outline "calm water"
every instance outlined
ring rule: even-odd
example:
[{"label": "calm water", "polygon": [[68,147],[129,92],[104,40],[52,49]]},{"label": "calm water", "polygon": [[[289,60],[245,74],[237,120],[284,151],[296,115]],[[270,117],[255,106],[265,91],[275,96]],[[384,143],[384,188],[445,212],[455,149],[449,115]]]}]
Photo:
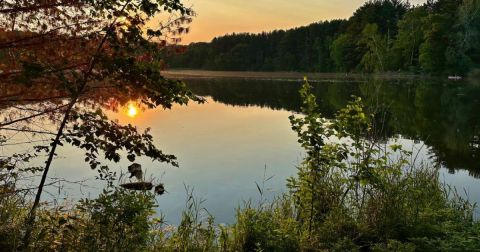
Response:
[{"label": "calm water", "polygon": [[[150,127],[159,147],[166,152],[178,156],[180,168],[175,168],[145,160],[140,160],[147,173],[147,178],[151,176],[164,183],[168,194],[158,197],[159,210],[163,212],[170,223],[177,223],[186,200],[185,185],[193,188],[196,196],[206,201],[202,204],[220,223],[233,221],[234,209],[250,198],[255,203],[260,197],[254,182],[261,182],[264,176],[274,178],[265,183],[268,198],[285,190],[285,178],[296,174],[296,168],[302,157],[302,152],[289,125],[288,116],[300,109],[300,99],[298,93],[302,81],[284,81],[225,79],[191,79],[186,81],[196,94],[207,97],[207,103],[176,106],[170,111],[159,109],[143,111],[133,118],[129,118],[123,111],[109,115],[123,123],[131,123],[141,128]],[[466,190],[471,201],[480,201],[480,133],[480,85],[466,83],[418,80],[388,81],[362,81],[342,82],[327,80],[312,83],[324,116],[330,118],[350,100],[351,95],[362,96],[368,105],[379,108],[386,113],[386,137],[399,137],[405,147],[419,153],[419,157],[429,163],[442,165],[441,178],[461,191]],[[96,173],[88,168],[80,154],[72,148],[64,147],[55,161],[51,177],[65,177],[70,180],[89,179],[84,187],[69,185],[60,196],[71,199],[77,197],[94,197],[105,185],[93,179]],[[112,165],[118,172],[126,171],[127,163]],[[55,188],[50,188],[49,192],[55,197],[59,196]]]}]

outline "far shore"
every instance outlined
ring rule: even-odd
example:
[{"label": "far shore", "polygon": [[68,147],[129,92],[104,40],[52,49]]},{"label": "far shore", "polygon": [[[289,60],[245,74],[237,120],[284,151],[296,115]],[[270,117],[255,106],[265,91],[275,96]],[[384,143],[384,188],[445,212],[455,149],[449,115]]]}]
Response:
[{"label": "far shore", "polygon": [[274,80],[278,79],[285,80],[303,80],[305,76],[310,80],[341,79],[362,80],[366,78],[387,79],[418,79],[433,78],[429,76],[404,73],[383,73],[373,74],[351,73],[313,73],[291,72],[263,72],[241,71],[217,71],[195,70],[175,70],[172,69],[163,71],[164,76],[171,78],[186,79],[196,79],[203,78],[207,79],[214,78],[234,78],[253,79]]}]

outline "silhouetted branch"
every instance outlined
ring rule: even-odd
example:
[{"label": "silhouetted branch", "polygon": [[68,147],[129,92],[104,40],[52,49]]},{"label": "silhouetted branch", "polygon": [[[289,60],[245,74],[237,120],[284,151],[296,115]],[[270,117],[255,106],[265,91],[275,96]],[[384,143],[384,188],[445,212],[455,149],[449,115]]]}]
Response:
[{"label": "silhouetted branch", "polygon": [[67,105],[63,105],[55,108],[53,109],[49,109],[42,112],[25,117],[17,119],[4,123],[0,123],[0,129],[1,129],[5,126],[11,125],[13,124],[27,120],[40,116],[53,112],[54,112],[67,106],[68,104]]},{"label": "silhouetted branch", "polygon": [[22,132],[26,132],[30,133],[41,134],[56,135],[55,133],[51,132],[43,131],[39,131],[27,129],[8,128],[3,127],[1,128],[0,129],[1,130],[13,131]]},{"label": "silhouetted branch", "polygon": [[79,1],[63,1],[65,2],[61,2],[49,4],[43,4],[29,6],[23,7],[17,7],[5,9],[0,9],[0,14],[14,14],[18,13],[29,12],[37,10],[48,9],[60,7],[70,7],[75,6],[79,4]]}]

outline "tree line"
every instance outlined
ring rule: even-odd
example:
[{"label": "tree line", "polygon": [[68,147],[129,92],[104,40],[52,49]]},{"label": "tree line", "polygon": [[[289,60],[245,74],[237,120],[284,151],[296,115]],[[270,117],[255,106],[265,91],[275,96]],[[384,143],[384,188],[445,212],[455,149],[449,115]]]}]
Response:
[{"label": "tree line", "polygon": [[429,0],[426,4],[414,6],[405,1],[397,0],[373,0],[365,3],[347,20],[340,19],[315,23],[302,27],[286,30],[278,30],[256,34],[244,33],[227,35],[215,38],[209,43],[193,43],[187,46],[185,53],[172,55],[167,61],[171,68],[215,70],[256,71],[301,71],[324,72],[391,72],[395,71],[442,75],[463,75],[480,66],[480,4],[479,0]]}]

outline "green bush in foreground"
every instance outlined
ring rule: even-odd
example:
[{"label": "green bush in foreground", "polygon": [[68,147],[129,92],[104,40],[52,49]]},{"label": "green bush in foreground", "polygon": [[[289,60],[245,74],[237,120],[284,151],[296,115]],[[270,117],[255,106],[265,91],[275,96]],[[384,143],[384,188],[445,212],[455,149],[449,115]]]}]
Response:
[{"label": "green bush in foreground", "polygon": [[[480,225],[473,217],[473,206],[459,197],[456,192],[440,183],[437,170],[415,162],[413,154],[404,150],[397,143],[380,139],[380,127],[372,123],[375,114],[367,111],[358,97],[338,112],[334,120],[325,120],[320,114],[307,81],[300,91],[304,101],[301,117],[290,117],[293,130],[298,134],[299,142],[306,152],[306,156],[298,168],[297,176],[288,180],[289,193],[279,196],[270,203],[262,202],[257,206],[248,202],[237,210],[235,223],[228,225],[215,225],[214,220],[189,191],[189,197],[179,226],[169,226],[154,215],[155,200],[153,194],[132,192],[117,188],[106,190],[96,199],[79,201],[74,208],[51,207],[45,206],[40,212],[34,231],[30,249],[36,251],[270,251],[480,251]],[[1,187],[0,196],[0,250],[15,251],[19,246],[29,203],[20,195]]]},{"label": "green bush in foreground", "polygon": [[[89,250],[102,251],[131,251],[147,249],[151,242],[150,236],[151,228],[151,217],[154,213],[154,199],[153,195],[142,193],[134,193],[119,189],[104,191],[97,199],[80,201],[72,210],[61,206],[52,208],[44,207],[39,211],[38,219],[33,232],[33,238],[29,249],[33,251],[85,251]],[[17,204],[15,209],[6,209],[7,205],[0,205],[2,222],[0,230],[1,251],[14,251],[19,247],[24,226],[24,221],[27,215],[28,205]],[[17,197],[2,195],[2,203],[6,202],[7,197],[11,201]]]},{"label": "green bush in foreground", "polygon": [[480,249],[479,239],[474,236],[479,226],[473,219],[473,206],[460,198],[457,194],[440,183],[437,169],[427,167],[415,160],[414,154],[404,150],[398,144],[382,140],[381,135],[381,126],[374,123],[375,113],[369,113],[363,106],[360,98],[356,98],[343,109],[338,112],[335,119],[327,121],[319,113],[308,82],[300,89],[304,102],[302,111],[306,116],[297,118],[291,117],[292,129],[298,133],[299,142],[308,154],[298,169],[298,177],[289,179],[288,184],[296,211],[296,218],[302,234],[302,249],[307,250],[353,251],[357,250],[394,251],[447,251],[461,247],[463,251]]}]

